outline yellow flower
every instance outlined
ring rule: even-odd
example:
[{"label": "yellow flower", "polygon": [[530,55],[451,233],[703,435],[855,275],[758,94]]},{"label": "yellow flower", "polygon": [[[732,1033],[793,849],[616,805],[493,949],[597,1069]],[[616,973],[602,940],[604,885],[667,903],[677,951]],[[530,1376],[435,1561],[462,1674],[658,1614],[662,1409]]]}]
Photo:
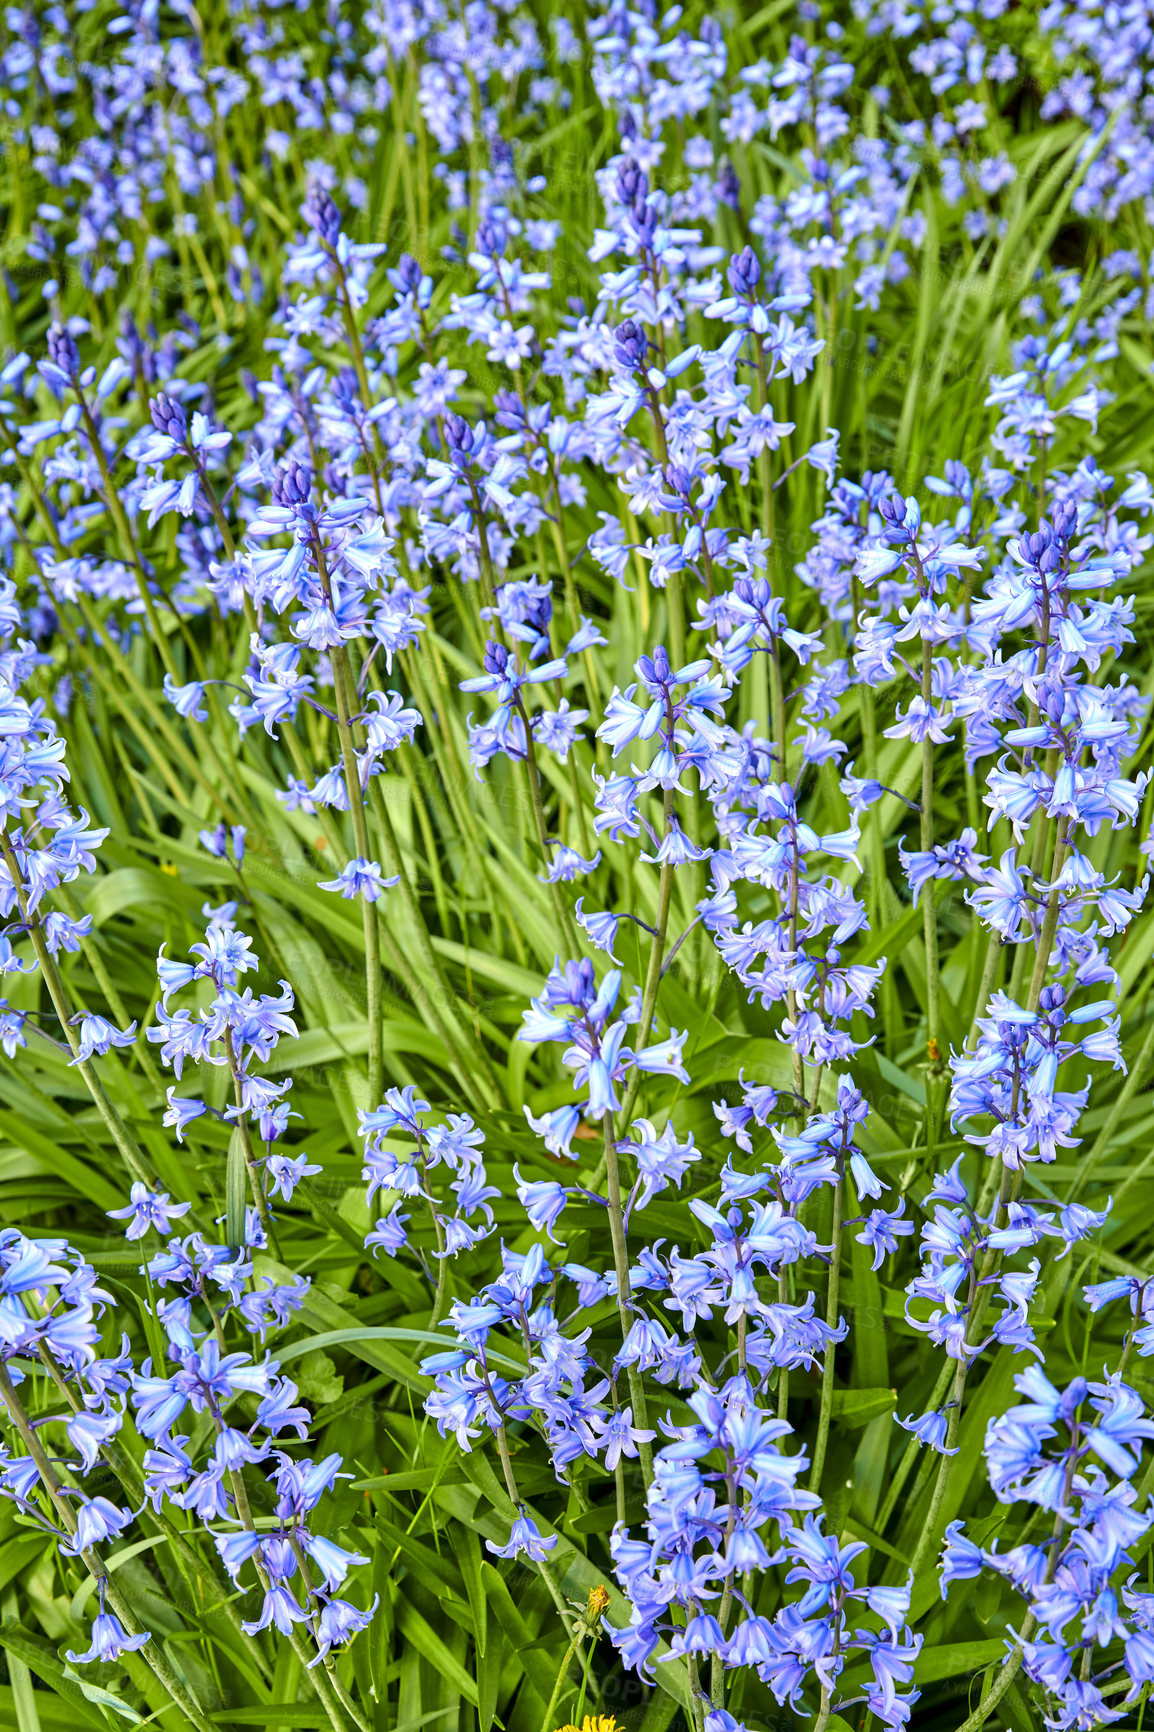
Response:
[{"label": "yellow flower", "polygon": [[556,1732],[622,1732],[613,1716],[588,1716],[584,1717],[580,1729],[570,1724],[558,1728]]}]

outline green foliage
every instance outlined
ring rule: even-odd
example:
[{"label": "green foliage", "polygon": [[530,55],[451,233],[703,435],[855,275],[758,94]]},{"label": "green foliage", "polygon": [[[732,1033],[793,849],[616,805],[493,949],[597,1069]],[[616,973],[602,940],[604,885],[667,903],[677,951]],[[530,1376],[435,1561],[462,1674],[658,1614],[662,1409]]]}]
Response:
[{"label": "green foliage", "polygon": [[[377,1732],[540,1732],[569,1637],[537,1571],[491,1558],[483,1542],[506,1538],[512,1505],[485,1454],[464,1454],[421,1413],[431,1294],[410,1265],[368,1255],[356,1110],[367,1106],[364,933],[355,912],[316,888],[335,846],[331,820],[286,812],[272,792],[294,770],[285,748],[252,731],[241,749],[221,713],[193,736],[161,705],[152,651],[140,640],[114,669],[76,632],[53,639],[44,693],[67,671],[75,688],[66,727],[74,787],[109,836],[97,875],[75,886],[72,911],[92,916],[92,942],[63,964],[72,997],[145,1021],[156,1004],[155,954],[184,954],[202,931],[201,904],[236,897],[263,961],[261,985],[292,981],[301,1033],[291,1053],[292,1101],[322,1174],[280,1211],[280,1263],[269,1256],[258,1272],[306,1272],[314,1285],[302,1314],[271,1343],[315,1411],[313,1454],[340,1451],[354,1478],[339,1483],[333,1538],[364,1553],[379,1615],[338,1666]],[[514,1044],[523,1007],[557,953],[553,915],[524,786],[497,763],[480,783],[469,768],[462,678],[477,671],[480,631],[453,582],[436,581],[430,630],[402,663],[405,686],[431,722],[380,788],[432,947],[423,961],[405,901],[388,900],[382,1014],[385,1079],[482,1120],[501,1237],[522,1249],[530,1243],[511,1173],[555,1177],[556,1167],[524,1120],[568,1098],[553,1052]],[[1006,197],[1002,232],[980,244],[965,238],[929,173],[913,181],[908,202],[929,225],[921,269],[867,317],[842,301],[813,385],[785,395],[795,454],[836,424],[847,469],[888,467],[905,485],[981,449],[990,423],[984,381],[1008,365],[1021,296],[1049,279],[1080,172],[1074,124],[1033,129],[1026,115],[1003,139],[1021,175]],[[123,1201],[129,1175],[66,1053],[39,1041],[0,1068],[0,1224],[67,1238],[93,1262],[113,1296],[105,1345],[124,1331],[162,1356],[141,1259],[103,1214]],[[1135,920],[1122,955],[1121,1034],[1130,1074],[1085,1115],[1086,1142],[1028,1180],[1037,1195],[1115,1203],[1102,1239],[1058,1266],[1047,1293],[1048,1369],[1054,1382],[1117,1357],[1115,1328],[1068,1303],[1081,1283],[1113,1271],[1149,1272],[1154,1239],[1148,1064],[1154,1047],[1154,912]],[[61,1657],[86,1634],[88,1582],[26,1518],[0,1503],[0,1724],[25,1732],[182,1723],[140,1660],[80,1672]],[[891,1417],[930,1406],[934,1368],[904,1317],[904,1300],[856,1249],[842,1289],[853,1354],[833,1395],[830,1526],[867,1540],[902,1579],[928,1509],[929,1480],[915,1472],[892,1510],[885,1497],[897,1450]],[[122,1590],[220,1727],[319,1728],[326,1720],[290,1649],[237,1633],[243,1605],[194,1536],[169,1532],[144,1511],[145,1540],[111,1557]],[[895,862],[909,810],[890,796],[879,805],[863,876],[874,936],[863,958],[889,957],[873,1046],[854,1070],[873,1107],[862,1144],[879,1170],[915,1202],[964,1147],[945,1130],[927,1145],[924,939]],[[663,1014],[690,1031],[678,1123],[705,1151],[687,1193],[711,1194],[724,1157],[710,1103],[745,1076],[789,1086],[789,1061],[765,1014],[727,979],[700,928],[688,937],[663,987]],[[160,1123],[165,1081],[144,1044],[101,1061],[104,1088],[166,1186],[237,1243],[246,1199],[243,1153],[222,1124],[201,1119],[178,1148]],[[268,311],[219,301],[222,237],[206,233],[203,259],[184,250],[165,283],[142,282],[134,311],[162,322],[179,303],[201,323],[183,375],[210,381],[220,418],[237,428],[252,424],[241,373],[260,361]],[[592,174],[614,144],[583,67],[573,68],[574,104],[516,141],[527,171],[546,173],[545,209],[564,225],[554,292],[589,293]],[[410,73],[401,73],[373,162],[362,232],[434,262],[449,236]],[[913,1603],[923,1615],[918,1728],[954,1728],[966,1714],[972,1678],[999,1657],[1011,1599],[989,1581],[961,1608],[935,1609],[936,1579],[923,1572]],[[534,1509],[564,1537],[555,1557],[562,1596],[579,1608],[604,1585],[615,1622],[628,1616],[610,1573],[606,1538],[616,1510],[559,1487],[526,1435],[513,1441],[519,1482]],[[1107,372],[1114,396],[1087,446],[1111,469],[1154,468],[1150,334],[1133,319]],[[584,1706],[659,1732],[685,1712],[688,1680],[680,1662],[658,1666],[656,1689],[643,1691],[601,1642],[586,1681],[568,1672],[557,1720]],[[582,605],[611,621],[597,671],[602,698],[665,629],[657,593],[613,591],[587,559],[579,568]],[[240,176],[254,264],[275,284],[307,169],[293,138],[286,159]],[[986,941],[953,885],[939,891],[943,1028],[959,1045],[977,1012]],[[974,1487],[986,1419],[1008,1404],[1013,1360],[999,1355],[967,1408],[951,1497],[995,1531],[999,1506]],[[813,602],[791,573],[821,507],[819,478],[803,467],[777,502],[778,573],[799,628]],[[734,58],[781,53],[792,16],[776,4],[724,24]],[[48,313],[35,282],[0,300],[0,340],[40,350]],[[788,188],[795,165],[762,142],[733,154],[751,195]],[[625,877],[612,858],[602,868],[599,903],[654,916],[657,878]],[[944,833],[978,817],[978,791],[958,755],[936,793]],[[2,164],[9,247],[19,247],[33,219],[19,188],[27,157],[9,149]],[[206,857],[195,836],[221,819],[249,827],[243,872]],[[906,740],[882,747],[879,776],[901,795],[917,791],[921,754]],[[1143,574],[1134,674],[1154,696],[1150,583]],[[607,480],[595,475],[567,549],[574,560],[599,511],[618,510]],[[1093,858],[1108,873],[1133,865],[1133,839],[1103,832]],[[1085,313],[1104,296],[1094,230],[1084,229]],[[149,547],[162,583],[180,574],[169,517]],[[679,873],[671,931],[689,924],[704,876]],[[501,381],[462,349],[472,413]],[[835,784],[816,778],[808,821],[841,823]],[[248,105],[229,113],[222,151],[267,124]],[[4,990],[15,1008],[42,1012],[40,980],[9,977]],[[794,1377],[802,1435],[816,1427],[818,1380]],[[658,1201],[646,1216],[650,1233],[687,1233],[689,1216]],[[220,0],[198,8],[206,41],[227,43],[229,14]],[[104,360],[114,351],[113,307],[94,303],[94,338]],[[113,8],[98,4],[76,25],[96,53]],[[632,979],[644,979],[643,934],[634,926],[619,952]],[[569,782],[554,772],[549,796],[570,832],[576,820]],[[556,555],[544,540],[511,575],[553,574]],[[231,647],[204,621],[199,650],[222,669]],[[437,308],[470,279],[451,264],[437,275]],[[334,135],[327,154],[339,176],[355,167],[351,141]],[[92,311],[78,276],[61,291],[63,312]],[[1014,1728],[1037,1724],[1014,1691],[999,1710]],[[297,51],[312,55],[308,13],[289,20]],[[172,654],[190,678],[187,647],[166,615]],[[591,1316],[595,1340],[613,1343],[615,1316]],[[586,1179],[597,1168],[598,1145],[578,1139]],[[313,719],[301,726],[306,756],[321,759]],[[55,1393],[39,1379],[32,1411],[52,1411]],[[575,777],[587,787],[594,760],[579,749]],[[1031,34],[1033,9],[1020,8],[1012,28]],[[765,1702],[733,1705],[766,1725]],[[626,1483],[630,1514],[641,1506],[637,1480]],[[714,238],[739,245],[735,219]],[[450,1295],[472,1283],[450,1267]]]}]

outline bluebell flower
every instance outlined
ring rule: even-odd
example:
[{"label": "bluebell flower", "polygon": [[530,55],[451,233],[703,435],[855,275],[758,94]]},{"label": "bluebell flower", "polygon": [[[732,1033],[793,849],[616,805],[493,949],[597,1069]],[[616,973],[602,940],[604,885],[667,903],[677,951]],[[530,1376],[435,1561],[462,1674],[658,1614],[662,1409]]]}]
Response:
[{"label": "bluebell flower", "polygon": [[375,1595],[371,1605],[364,1609],[356,1608],[349,1602],[340,1598],[328,1597],[321,1606],[317,1624],[318,1654],[307,1663],[311,1668],[322,1662],[332,1647],[346,1643],[358,1632],[370,1626],[376,1614],[379,1603],[379,1595]]},{"label": "bluebell flower", "polygon": [[945,1447],[949,1420],[946,1412],[932,1411],[915,1418],[910,1415],[903,1419],[895,1415],[895,1422],[937,1453],[948,1455],[958,1453],[958,1446]]},{"label": "bluebell flower", "polygon": [[375,902],[383,891],[399,883],[399,875],[384,877],[379,863],[358,857],[348,862],[334,880],[318,882],[318,888],[339,893],[345,900],[359,896],[370,902]]},{"label": "bluebell flower", "polygon": [[529,1181],[522,1179],[516,1162],[513,1169],[517,1184],[517,1195],[531,1225],[538,1231],[545,1231],[548,1237],[556,1243],[552,1230],[569,1199],[569,1192],[558,1182],[549,1180]]},{"label": "bluebell flower", "polygon": [[508,1541],[505,1546],[498,1546],[491,1541],[486,1541],[486,1548],[496,1556],[513,1558],[523,1554],[535,1562],[544,1562],[557,1542],[558,1535],[543,1536],[530,1516],[522,1512],[513,1523]]},{"label": "bluebell flower", "polygon": [[188,1213],[191,1206],[188,1202],[173,1202],[167,1192],[153,1193],[142,1182],[134,1182],[131,1187],[129,1204],[123,1208],[106,1212],[111,1219],[126,1220],[130,1223],[125,1230],[126,1239],[133,1240],[143,1238],[150,1228],[162,1233],[168,1232],[172,1220]]},{"label": "bluebell flower", "polygon": [[68,1660],[75,1664],[88,1664],[94,1661],[110,1663],[116,1660],[125,1652],[137,1651],[152,1639],[150,1632],[142,1631],[135,1635],[129,1635],[115,1614],[103,1610],[95,1619],[92,1626],[90,1647],[84,1654],[78,1654],[70,1649],[66,1652]]},{"label": "bluebell flower", "polygon": [[303,1153],[292,1156],[275,1152],[267,1157],[265,1165],[272,1179],[272,1193],[281,1197],[287,1202],[291,1200],[295,1188],[306,1177],[322,1171],[322,1167],[318,1164],[309,1162]]}]

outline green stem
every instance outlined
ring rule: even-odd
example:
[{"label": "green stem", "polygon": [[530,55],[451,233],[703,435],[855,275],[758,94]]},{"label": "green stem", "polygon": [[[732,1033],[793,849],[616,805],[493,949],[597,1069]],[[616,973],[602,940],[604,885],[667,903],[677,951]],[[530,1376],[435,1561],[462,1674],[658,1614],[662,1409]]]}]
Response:
[{"label": "green stem", "polygon": [[[438,1255],[437,1262],[438,1270],[428,1328],[434,1330],[444,1313],[445,1303],[448,1296],[448,1258],[445,1254],[445,1242],[443,1229],[431,1196],[425,1191],[424,1198],[434,1230]],[[421,1164],[424,1183],[429,1181],[423,1141],[421,1147]]]},{"label": "green stem", "polygon": [[[778,1419],[783,1420],[788,1418],[790,1375],[787,1365],[778,1368],[776,1389],[777,1397],[776,1411]],[[788,1301],[788,1288],[784,1274],[779,1274],[777,1284],[778,1304],[785,1305]]]},{"label": "green stem", "polygon": [[[762,484],[762,533],[772,543],[774,532],[774,489],[772,483],[772,458],[767,445],[762,451],[759,462]],[[769,391],[768,370],[763,340],[760,334],[755,334],[755,354],[759,385],[759,407],[763,409],[769,405]],[[767,575],[773,592],[773,557],[771,552],[767,560]]]},{"label": "green stem", "polygon": [[[490,1401],[498,1418],[496,1433],[498,1448],[506,1490],[515,1512],[522,1508],[523,1500],[519,1492],[512,1464],[502,1410],[492,1390],[487,1374],[483,1373]],[[548,1565],[542,1561],[538,1563],[539,1571],[548,1588],[558,1611],[564,1616],[568,1614],[568,1608]]]},{"label": "green stem", "polygon": [[[523,724],[526,744],[525,769],[542,862],[547,870],[549,863],[549,849],[538,767],[530,721],[519,693],[515,701]],[[579,954],[579,947],[571,913],[563,898],[559,883],[551,882],[549,887],[560,934],[567,948],[568,955],[574,957]]]},{"label": "green stem", "polygon": [[233,1042],[231,1029],[225,1029],[224,1042],[228,1064],[234,1087],[234,1101],[238,1111],[234,1124],[239,1138],[249,1180],[250,1190],[255,1208],[267,1241],[278,1261],[283,1261],[276,1233],[253,1147],[247,1109],[243,1105],[242,1077]]},{"label": "green stem", "polygon": [[432,945],[423,913],[406,869],[400,845],[386,798],[377,780],[374,784],[374,812],[381,829],[388,873],[399,877],[401,897],[423,966],[440,992],[442,1009],[438,1018],[445,1030],[446,1040],[466,1074],[471,1074],[482,1084],[485,1104],[492,1109],[500,1102],[500,1089],[486,1053],[478,1040],[471,1038],[469,1030],[458,1021],[452,1009],[454,997],[442,964]]},{"label": "green stem", "polygon": [[[290,1625],[289,1639],[290,1644],[325,1711],[334,1732],[347,1732],[347,1723],[325,1668],[309,1664],[314,1658],[297,1624]],[[239,1520],[244,1528],[251,1533],[256,1531],[241,1469],[229,1469],[229,1479]],[[253,1559],[254,1568],[262,1590],[268,1592],[270,1580],[258,1553]],[[215,1412],[213,1417],[218,1433],[224,1428],[219,1417]]]},{"label": "green stem", "polygon": [[965,1044],[968,1049],[972,1049],[976,1042],[978,1021],[985,1015],[989,999],[992,992],[1000,960],[1002,945],[1001,935],[992,928],[988,935],[986,956],[975,1002],[973,1016]]},{"label": "green stem", "polygon": [[[956,1363],[945,1447],[935,1483],[929,1511],[921,1531],[911,1566],[915,1581],[926,1558],[938,1539],[938,1524],[957,1458],[956,1448],[962,1415],[962,1406],[971,1358],[964,1350]],[[1001,1264],[1003,1252],[987,1248],[980,1267],[971,1270],[968,1299],[969,1313],[964,1339],[964,1348],[975,1347],[980,1335],[983,1315],[991,1293],[991,1283]],[[995,1225],[1001,1226],[1022,1174],[1003,1166]],[[1016,1088],[1010,1116],[1015,1116],[1017,1109]]]},{"label": "green stem", "polygon": [[[356,758],[356,749],[349,700],[351,681],[347,650],[343,644],[332,652],[333,675],[343,773],[352,821],[357,855],[366,861],[371,857],[363,793]],[[362,923],[364,939],[368,1035],[368,1060],[367,1093],[370,1108],[380,1100],[383,1077],[382,983],[377,912],[375,903],[362,895]],[[317,555],[323,572],[324,561],[318,540]]]},{"label": "green stem", "polygon": [[[1088,1181],[1106,1149],[1130,1102],[1142,1084],[1154,1052],[1154,1021],[1152,1021],[1137,1059],[1132,1064],[1123,1087],[1116,1096],[1103,1126],[1078,1171],[1069,1194],[1068,1201],[1073,1201]],[[1136,1172],[1128,1176],[1116,1198],[1116,1204],[1137,1176]]]},{"label": "green stem", "polygon": [[[622,1207],[617,1145],[613,1135],[613,1117],[611,1111],[604,1115],[605,1155],[609,1210],[609,1221],[617,1288],[617,1304],[623,1343],[632,1327],[631,1290],[624,1212]],[[627,1367],[634,1426],[647,1429],[647,1405],[642,1377],[636,1366],[632,1364]],[[646,1439],[637,1443],[642,1472],[647,1489],[651,1483],[653,1475],[651,1446]]]},{"label": "green stem", "polygon": [[772,637],[770,651],[771,679],[771,696],[774,742],[777,748],[773,764],[773,778],[779,785],[787,781],[787,742],[784,679],[780,656],[780,649],[777,637]]},{"label": "green stem", "polygon": [[[834,1376],[834,1344],[829,1339],[824,1356],[818,1428],[810,1477],[810,1491],[819,1492],[827,1449],[832,1407]],[[832,1253],[829,1274],[826,1314],[827,1327],[833,1330],[837,1327],[842,1229],[844,1173],[840,1171],[834,1191],[833,1214]]]},{"label": "green stem", "polygon": [[[650,1037],[663,970],[675,869],[671,862],[662,864],[659,881],[657,920],[650,952],[642,1002],[642,1010],[633,1045],[635,1054],[643,1051]],[[636,1066],[624,1097],[619,1122],[622,1136],[628,1130],[643,1080],[643,1073]],[[673,805],[673,792],[667,789],[664,800],[663,835],[668,834]]]},{"label": "green stem", "polygon": [[[887,1524],[896,1507],[907,1479],[923,1447],[916,1437],[911,1437],[896,1468],[876,1523],[877,1531],[884,1534]],[[952,1363],[947,1360],[940,1372],[928,1402],[928,1411],[937,1409],[954,1374]]]},{"label": "green stem", "polygon": [[583,1623],[579,1622],[562,1659],[550,1698],[541,1723],[541,1732],[553,1732],[556,1709],[567,1680],[568,1668],[585,1632]]},{"label": "green stem", "polygon": [[[940,976],[937,910],[933,879],[922,890],[924,943],[926,967],[927,1046],[930,1068],[926,1074],[926,1101],[927,1143],[932,1147],[936,1139],[938,1069],[942,1059],[940,1012]],[[922,760],[920,846],[923,853],[931,852],[934,845],[934,761],[933,742],[928,731],[922,743]],[[923,638],[921,694],[927,709],[932,701],[932,646],[928,638]]]},{"label": "green stem", "polygon": [[[1050,891],[1038,944],[1026,1007],[1030,1011],[1036,1011],[1053,947],[1059,916],[1060,892],[1056,886]],[[1068,820],[1064,815],[1057,822],[1053,864],[1051,871],[1051,882],[1057,879],[1062,869],[1066,847]]]},{"label": "green stem", "polygon": [[1037,1626],[1037,1621],[1031,1611],[1025,1618],[1019,1638],[1010,1654],[976,1708],[960,1726],[957,1732],[979,1732],[1012,1683],[1022,1663],[1025,1644],[1030,1641]]}]

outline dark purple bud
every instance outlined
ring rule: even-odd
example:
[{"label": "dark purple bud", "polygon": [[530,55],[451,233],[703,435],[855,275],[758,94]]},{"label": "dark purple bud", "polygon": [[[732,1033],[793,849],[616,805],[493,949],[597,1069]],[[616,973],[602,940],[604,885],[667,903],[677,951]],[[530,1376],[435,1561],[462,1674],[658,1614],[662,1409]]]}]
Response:
[{"label": "dark purple bud", "polygon": [[665,466],[664,478],[669,491],[687,502],[692,488],[692,478],[689,471],[683,465],[671,463]]},{"label": "dark purple bud", "polygon": [[651,249],[655,241],[658,224],[657,213],[649,208],[648,202],[637,200],[631,208],[631,214],[638,240],[643,248]]},{"label": "dark purple bud", "polygon": [[477,227],[476,246],[478,252],[491,259],[498,259],[504,254],[507,240],[506,232],[502,224],[492,218],[487,218]]},{"label": "dark purple bud", "polygon": [[648,340],[643,329],[633,319],[626,319],[617,329],[614,335],[616,356],[621,366],[634,371],[644,367],[648,346]]},{"label": "dark purple bud", "polygon": [[1060,685],[1049,685],[1041,696],[1039,707],[1053,726],[1060,727],[1065,709],[1066,697]]},{"label": "dark purple bud", "polygon": [[403,292],[414,293],[419,288],[423,273],[420,264],[413,256],[406,253],[402,255],[396,268],[396,276],[399,280]]},{"label": "dark purple bud", "polygon": [[672,670],[668,655],[663,645],[658,644],[651,657],[643,654],[635,665],[647,684],[668,687]]},{"label": "dark purple bud", "polygon": [[1033,565],[1040,567],[1043,558],[1052,545],[1052,533],[1049,523],[1043,518],[1036,532],[1028,532],[1023,538],[1023,550]]},{"label": "dark purple bud", "polygon": [[446,440],[451,453],[465,459],[473,449],[474,443],[473,431],[464,417],[451,411],[445,416],[444,425]]},{"label": "dark purple bud", "polygon": [[333,392],[334,398],[340,408],[348,413],[358,406],[358,398],[359,384],[355,369],[346,365],[339,370],[333,382]]},{"label": "dark purple bud", "polygon": [[166,435],[181,444],[185,443],[187,432],[187,418],[182,405],[170,398],[166,393],[162,392],[150,401],[149,410],[153,426],[160,433]]},{"label": "dark purple bud", "polygon": [[580,961],[566,961],[564,972],[566,999],[562,1002],[579,1005],[591,1002],[595,996],[595,978],[592,964],[587,958]]},{"label": "dark purple bud", "polygon": [[635,208],[639,205],[643,208],[648,195],[649,187],[648,178],[633,159],[627,159],[618,169],[616,188],[617,196],[623,204]]},{"label": "dark purple bud", "polygon": [[312,483],[311,472],[295,458],[291,458],[273,477],[272,488],[273,502],[279,506],[293,506],[305,503],[309,500]]},{"label": "dark purple bud", "polygon": [[509,653],[507,649],[493,640],[488,640],[482,664],[486,672],[500,677],[504,676],[509,660]]},{"label": "dark purple bud", "polygon": [[527,623],[531,624],[538,632],[545,632],[552,618],[553,608],[551,595],[547,594],[536,599],[529,605],[526,615]]},{"label": "dark purple bud", "polygon": [[727,271],[728,281],[736,294],[748,297],[753,295],[761,276],[760,263],[751,247],[747,246],[731,260]]},{"label": "dark purple bud", "polygon": [[341,213],[328,193],[315,187],[309,194],[302,209],[302,215],[307,225],[330,247],[335,247],[341,233]]},{"label": "dark purple bud", "polygon": [[717,187],[719,199],[730,208],[736,210],[740,209],[740,182],[733,164],[727,160],[722,165]]},{"label": "dark purple bud", "polygon": [[48,359],[73,381],[79,376],[80,368],[79,350],[74,339],[64,326],[54,322],[50,327],[47,334]]},{"label": "dark purple bud", "polygon": [[1053,527],[1056,538],[1068,543],[1077,531],[1077,506],[1074,500],[1066,500],[1056,507],[1053,514]]}]

